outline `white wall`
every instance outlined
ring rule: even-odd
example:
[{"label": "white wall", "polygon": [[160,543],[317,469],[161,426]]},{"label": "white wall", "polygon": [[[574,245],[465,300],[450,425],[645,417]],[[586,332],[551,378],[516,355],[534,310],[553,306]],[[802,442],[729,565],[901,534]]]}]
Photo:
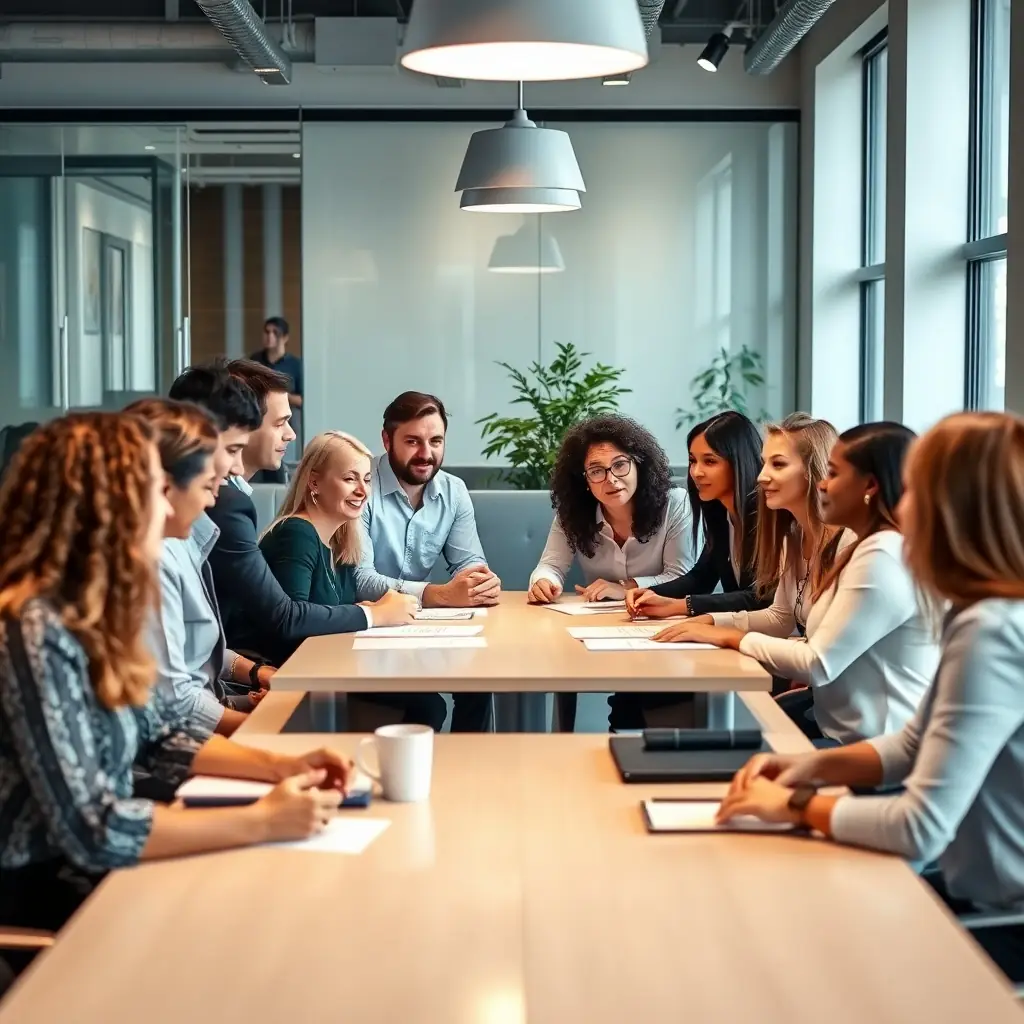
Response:
[{"label": "white wall", "polygon": [[[257,107],[488,107],[509,105],[514,97],[514,85],[472,82],[460,89],[438,88],[433,80],[394,68],[325,70],[310,64],[295,64],[291,85],[267,87],[253,73],[233,71],[220,64],[5,63],[0,81],[0,106],[15,107],[96,108],[154,107],[158,108]],[[796,107],[799,103],[799,76],[796,60],[790,60],[768,78],[749,76],[743,72],[741,53],[733,52],[716,75],[706,74],[695,65],[701,47],[663,46],[655,52],[650,66],[635,74],[629,87],[604,87],[596,80],[527,85],[527,101],[535,106],[671,109]]]},{"label": "white wall", "polygon": [[83,229],[87,227],[130,243],[131,311],[128,326],[131,350],[131,391],[155,390],[153,232],[152,211],[128,199],[123,199],[84,182],[69,178],[67,182],[67,255],[70,377],[72,406],[99,406],[104,402],[102,334],[86,334],[83,329],[84,315]]},{"label": "white wall", "polygon": [[[479,416],[517,412],[500,359],[525,370],[532,360],[551,361],[555,342],[572,342],[601,360],[627,369],[623,383],[634,390],[621,404],[657,434],[676,464],[685,463],[685,431],[675,431],[675,408],[687,404],[689,382],[723,343],[736,352],[744,342],[767,357],[769,386],[751,400],[775,416],[790,406],[793,365],[795,257],[791,226],[795,219],[795,125],[729,123],[559,123],[571,136],[587,186],[581,211],[546,216],[542,227],[557,239],[567,269],[561,274],[516,276],[489,273],[486,265],[496,238],[520,228],[522,217],[463,213],[453,188],[470,133],[486,124],[430,123],[307,123],[303,140],[303,307],[307,437],[330,427],[347,429],[378,448],[381,414],[388,401],[406,388],[437,392],[453,412],[447,460],[454,465],[481,465]],[[713,215],[715,190],[719,193],[718,228],[708,231]]]}]

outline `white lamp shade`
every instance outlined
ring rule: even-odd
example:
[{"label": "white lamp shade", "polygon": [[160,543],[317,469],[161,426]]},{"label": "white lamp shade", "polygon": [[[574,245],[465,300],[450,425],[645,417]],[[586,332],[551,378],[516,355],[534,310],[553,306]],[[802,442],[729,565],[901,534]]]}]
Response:
[{"label": "white lamp shade", "polygon": [[415,0],[409,18],[401,64],[411,70],[429,75],[476,80],[503,81],[543,81],[591,78],[637,70],[648,63],[647,43],[636,0]]},{"label": "white lamp shade", "polygon": [[[493,212],[510,212],[503,207],[514,206],[514,212],[548,212],[580,208],[579,193],[586,189],[568,134],[560,130],[537,127],[520,108],[508,123],[501,128],[478,131],[470,139],[455,188],[464,193],[461,205],[463,209],[476,209],[485,205]],[[539,206],[539,209],[527,210],[525,206]],[[491,193],[489,203],[484,193]]]},{"label": "white lamp shade", "polygon": [[571,189],[507,188],[490,189],[470,189],[463,192],[459,208],[469,212],[534,214],[572,211],[581,208],[579,193]]},{"label": "white lamp shade", "polygon": [[488,270],[495,273],[518,274],[557,273],[565,270],[565,265],[556,239],[547,232],[530,230],[528,222],[513,234],[500,236],[495,242],[488,265]]}]

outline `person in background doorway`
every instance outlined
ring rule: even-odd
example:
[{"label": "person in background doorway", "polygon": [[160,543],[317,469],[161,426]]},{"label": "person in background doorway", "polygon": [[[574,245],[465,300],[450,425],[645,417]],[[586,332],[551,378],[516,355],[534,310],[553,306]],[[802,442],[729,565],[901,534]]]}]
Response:
[{"label": "person in background doorway", "polygon": [[[272,316],[265,321],[263,331],[263,348],[251,356],[252,360],[283,375],[289,382],[288,398],[292,414],[291,426],[295,432],[301,452],[301,412],[303,404],[303,371],[301,359],[287,350],[290,339],[290,328],[287,320],[280,316]],[[287,483],[287,474],[284,464],[276,469],[260,470],[252,482],[269,483]],[[289,465],[299,457],[298,453],[290,450],[285,459]]]}]

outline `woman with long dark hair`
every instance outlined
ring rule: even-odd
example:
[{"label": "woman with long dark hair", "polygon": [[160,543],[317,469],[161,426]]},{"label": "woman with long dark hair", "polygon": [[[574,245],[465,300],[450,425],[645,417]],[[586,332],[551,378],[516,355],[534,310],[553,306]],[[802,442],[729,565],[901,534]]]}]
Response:
[{"label": "woman with long dark hair", "polygon": [[932,626],[903,557],[903,540],[894,515],[903,491],[901,472],[905,455],[915,435],[900,423],[882,422],[858,426],[841,434],[828,457],[826,476],[819,484],[821,519],[828,529],[841,532],[844,545],[813,590],[803,639],[744,630],[715,617],[713,626],[697,621],[674,628],[673,636],[730,647],[759,660],[771,673],[806,685],[813,700],[813,718],[806,717],[807,705],[793,709],[794,717],[813,740],[847,743],[901,729],[917,710],[938,663],[938,649]]},{"label": "woman with long dark hair", "polygon": [[[696,548],[703,531],[703,547],[694,567],[687,574],[648,589],[630,590],[626,598],[630,615],[656,618],[758,608],[771,603],[772,591],[759,595],[755,588],[754,560],[757,519],[757,477],[761,468],[761,438],[754,424],[741,413],[726,410],[693,427],[687,438],[689,457],[688,491],[693,512],[693,541]],[[721,584],[722,593],[712,593]]]},{"label": "woman with long dark hair", "polygon": [[[916,715],[902,730],[838,749],[795,756],[759,755],[738,773],[718,813],[722,822],[740,814],[801,825],[836,841],[899,855],[920,866],[937,863],[938,873],[926,876],[955,911],[1024,910],[1024,694],[1021,669],[1024,652],[1024,418],[996,413],[965,413],[947,417],[912,446],[904,471],[906,490],[897,510],[911,576],[935,606],[950,608],[943,628],[939,669]],[[1015,983],[1024,980],[1024,925],[975,930],[974,936]],[[883,785],[903,787],[892,795],[844,796],[818,794],[819,785],[871,789]]]}]

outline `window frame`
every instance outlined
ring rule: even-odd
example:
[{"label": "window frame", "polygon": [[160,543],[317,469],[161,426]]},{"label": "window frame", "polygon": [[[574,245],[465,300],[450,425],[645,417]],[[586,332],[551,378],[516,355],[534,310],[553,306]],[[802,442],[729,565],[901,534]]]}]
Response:
[{"label": "window frame", "polygon": [[991,224],[989,202],[993,168],[987,133],[990,121],[988,78],[991,68],[993,40],[989,31],[989,5],[1000,0],[972,0],[971,76],[968,217],[968,239],[963,248],[967,279],[967,299],[964,407],[974,410],[989,408],[990,383],[994,376],[994,353],[991,343],[992,331],[988,289],[989,264],[1007,259],[1008,233],[986,234]]},{"label": "window frame", "polygon": [[[883,416],[882,408],[875,408],[874,396],[884,365],[884,336],[876,337],[878,290],[877,282],[885,282],[886,266],[884,257],[877,262],[872,259],[878,251],[876,231],[879,197],[874,188],[879,161],[877,146],[878,133],[887,133],[888,108],[881,125],[877,125],[877,71],[879,58],[888,50],[888,30],[887,26],[868,42],[860,52],[862,68],[861,225],[861,265],[855,275],[860,290],[859,385],[858,405],[860,422]],[[885,211],[883,198],[881,216],[883,239],[885,228]],[[885,175],[885,165],[882,161],[881,170]]]}]

